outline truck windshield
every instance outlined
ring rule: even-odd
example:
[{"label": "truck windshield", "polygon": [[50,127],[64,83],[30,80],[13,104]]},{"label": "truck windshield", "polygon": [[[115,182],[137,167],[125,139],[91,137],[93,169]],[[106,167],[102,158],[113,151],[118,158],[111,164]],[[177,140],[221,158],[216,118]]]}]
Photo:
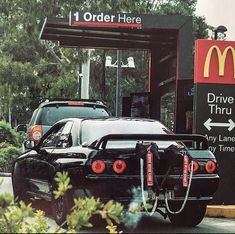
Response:
[{"label": "truck windshield", "polygon": [[95,108],[91,106],[63,106],[59,105],[61,106],[46,106],[42,108],[39,114],[40,115],[36,124],[45,125],[51,126],[58,121],[65,118],[75,118],[73,117],[85,118],[89,117],[90,118],[104,117],[108,117],[109,113],[103,108],[99,107],[96,106]]}]

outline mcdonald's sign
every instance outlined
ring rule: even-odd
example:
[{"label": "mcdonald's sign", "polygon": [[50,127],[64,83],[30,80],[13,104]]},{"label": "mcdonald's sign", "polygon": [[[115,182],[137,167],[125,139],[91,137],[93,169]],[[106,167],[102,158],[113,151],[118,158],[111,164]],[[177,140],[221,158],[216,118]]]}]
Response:
[{"label": "mcdonald's sign", "polygon": [[230,41],[208,40],[197,40],[195,45],[194,76],[194,83],[209,83],[230,84],[235,84],[235,42]]}]

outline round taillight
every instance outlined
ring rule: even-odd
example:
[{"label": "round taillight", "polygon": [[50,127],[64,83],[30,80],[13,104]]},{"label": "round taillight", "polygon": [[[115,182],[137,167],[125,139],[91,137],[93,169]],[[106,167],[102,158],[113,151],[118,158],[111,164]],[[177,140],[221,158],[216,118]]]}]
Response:
[{"label": "round taillight", "polygon": [[98,174],[102,173],[105,169],[105,167],[106,167],[104,162],[101,160],[96,160],[92,163],[91,168],[92,166],[92,171],[97,174]]},{"label": "round taillight", "polygon": [[119,174],[123,173],[126,168],[126,164],[125,161],[121,160],[116,160],[113,164],[113,169],[115,173]]},{"label": "round taillight", "polygon": [[33,126],[30,130],[30,140],[35,141],[39,141],[41,138],[43,134],[42,130],[42,126],[40,125],[37,125]]},{"label": "round taillight", "polygon": [[216,162],[215,162],[211,160],[207,161],[207,163],[205,164],[205,168],[207,172],[211,174],[212,173],[216,170],[217,166]]},{"label": "round taillight", "polygon": [[196,173],[199,169],[199,165],[197,161],[192,161],[188,166],[188,171],[191,172],[192,162],[193,164],[193,173]]}]

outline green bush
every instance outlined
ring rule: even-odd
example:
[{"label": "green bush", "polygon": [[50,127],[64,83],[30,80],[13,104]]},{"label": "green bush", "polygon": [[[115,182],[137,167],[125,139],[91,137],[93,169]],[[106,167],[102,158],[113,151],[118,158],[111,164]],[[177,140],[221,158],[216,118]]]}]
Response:
[{"label": "green bush", "polygon": [[21,135],[11,128],[10,124],[9,124],[4,121],[0,121],[0,171],[3,172],[11,172],[12,166],[13,161],[21,154],[21,144],[23,139],[22,139]]},{"label": "green bush", "polygon": [[4,144],[0,143],[0,171],[3,172],[11,172],[12,170],[12,166],[13,162],[21,153],[21,148],[16,147],[5,143]]},{"label": "green bush", "polygon": [[17,146],[20,147],[22,140],[22,138],[20,134],[15,131],[15,130],[11,128],[10,124],[2,120],[1,122],[0,120],[0,143],[4,143],[11,144],[17,147]]},{"label": "green bush", "polygon": [[[68,233],[75,233],[79,232],[82,227],[93,227],[93,225],[90,221],[93,216],[101,215],[99,216],[105,220],[107,224],[107,228],[109,231],[109,233],[117,233],[117,227],[112,223],[120,224],[124,217],[123,214],[123,206],[118,202],[114,202],[112,199],[105,204],[102,203],[99,198],[96,199],[92,197],[90,198],[83,198],[85,199],[77,198],[74,199],[74,205],[71,209],[71,213],[67,217],[66,222],[68,226]],[[68,190],[72,188],[72,185],[70,185],[70,179],[67,172],[57,172],[55,180],[58,185],[57,191],[54,191],[54,195],[55,199],[57,199],[65,194]]]},{"label": "green bush", "polygon": [[[118,224],[122,221],[123,217],[123,207],[119,202],[110,201],[104,204],[98,199],[92,198],[87,198],[83,199],[79,198],[74,200],[75,204],[72,209],[70,214],[67,217],[67,222],[68,226],[67,231],[59,226],[55,228],[50,227],[47,219],[43,211],[33,209],[31,204],[27,205],[21,201],[17,202],[13,199],[12,195],[8,193],[3,193],[5,194],[0,194],[0,233],[69,233],[76,233],[80,231],[82,227],[92,227],[92,223],[90,223],[90,219],[95,215],[100,215],[102,219],[106,220],[107,224],[106,228],[109,233],[119,233],[117,227],[114,223]],[[58,173],[56,180],[58,184],[59,191],[55,191],[56,197],[61,196],[69,189],[71,188],[71,185],[69,184],[70,180],[67,173],[63,172],[64,173]]]}]

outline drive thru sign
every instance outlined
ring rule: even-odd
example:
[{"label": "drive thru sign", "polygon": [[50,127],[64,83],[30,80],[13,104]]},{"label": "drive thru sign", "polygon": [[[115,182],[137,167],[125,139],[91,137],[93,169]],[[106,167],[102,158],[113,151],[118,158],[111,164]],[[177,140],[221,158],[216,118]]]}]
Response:
[{"label": "drive thru sign", "polygon": [[207,137],[209,145],[209,149],[214,153],[219,164],[220,181],[220,185],[214,199],[214,203],[229,204],[235,204],[235,131],[235,42],[211,40],[197,40],[195,47],[195,65],[194,80],[195,86],[194,109],[194,133],[202,134]]}]

